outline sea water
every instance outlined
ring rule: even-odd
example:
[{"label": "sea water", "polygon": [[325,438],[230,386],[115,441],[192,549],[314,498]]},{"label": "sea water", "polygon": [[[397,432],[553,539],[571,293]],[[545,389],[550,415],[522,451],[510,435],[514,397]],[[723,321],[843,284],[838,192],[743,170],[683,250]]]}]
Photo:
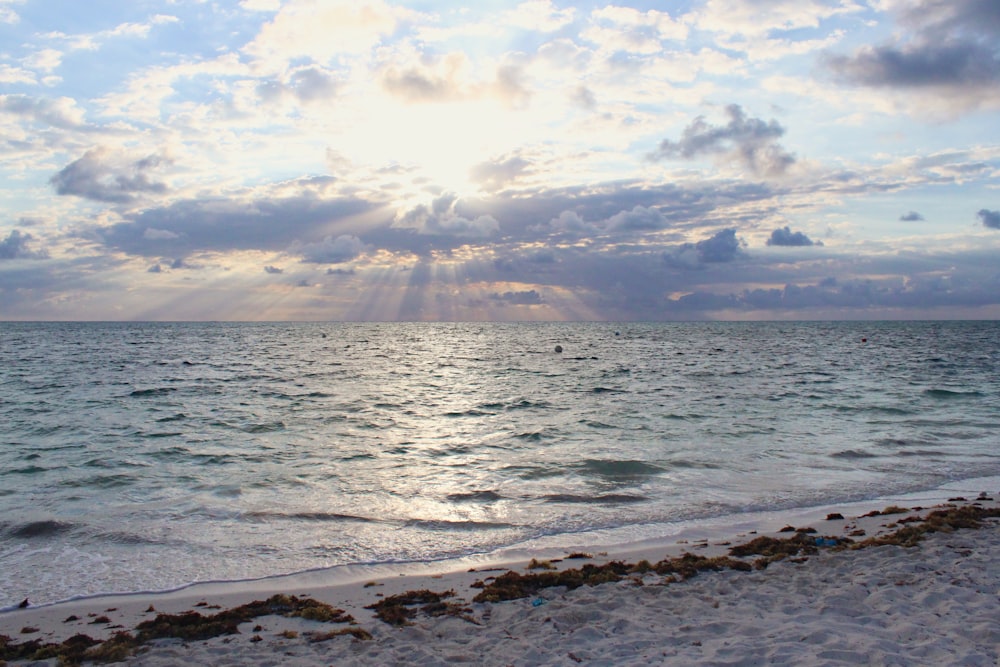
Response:
[{"label": "sea water", "polygon": [[193,582],[249,579],[351,564],[425,561],[493,551],[534,540],[634,528],[647,537],[678,523],[736,514],[858,500],[1000,473],[1000,323],[986,322],[865,323],[508,324],[0,323],[0,609],[28,597],[35,604],[99,593],[172,589]]}]

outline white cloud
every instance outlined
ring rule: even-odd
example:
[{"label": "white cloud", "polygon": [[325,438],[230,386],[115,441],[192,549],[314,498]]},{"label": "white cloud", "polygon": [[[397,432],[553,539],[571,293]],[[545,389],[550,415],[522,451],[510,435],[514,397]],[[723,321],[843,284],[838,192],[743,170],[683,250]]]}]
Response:
[{"label": "white cloud", "polygon": [[688,36],[688,27],[685,22],[674,20],[668,13],[655,10],[649,10],[645,12],[629,7],[610,5],[596,10],[591,14],[592,19],[608,22],[618,27],[636,30],[651,29],[659,39],[667,39],[682,40]]},{"label": "white cloud", "polygon": [[654,10],[642,12],[632,8],[611,5],[594,11],[591,15],[593,25],[581,32],[580,37],[598,45],[602,51],[613,52],[621,51],[630,53],[653,54],[662,50],[664,40],[682,40],[687,37],[688,29],[686,24],[673,20],[668,14]]},{"label": "white cloud", "polygon": [[53,49],[42,49],[29,56],[23,60],[23,64],[27,67],[33,70],[40,70],[46,72],[50,72],[56,69],[62,64],[63,56],[63,52]]},{"label": "white cloud", "polygon": [[703,9],[695,13],[697,28],[730,35],[741,35],[745,37],[757,37],[764,36],[773,31],[788,31],[797,29],[818,27],[822,21],[838,15],[862,11],[864,7],[851,0],[708,0]]},{"label": "white cloud", "polygon": [[0,23],[17,24],[20,20],[20,16],[12,9],[7,6],[8,5],[24,4],[25,0],[0,0]]},{"label": "white cloud", "polygon": [[395,30],[400,13],[382,0],[291,0],[283,5],[273,20],[265,24],[257,36],[244,50],[274,68],[283,69],[286,62],[306,56],[321,64],[329,63],[336,55],[366,53]]},{"label": "white cloud", "polygon": [[281,7],[281,0],[241,0],[240,5],[243,8],[249,11],[278,11]]},{"label": "white cloud", "polygon": [[531,0],[523,2],[505,16],[506,22],[517,27],[530,30],[537,30],[543,32],[553,32],[569,24],[574,20],[575,8],[558,9],[551,0]]},{"label": "white cloud", "polygon": [[0,64],[0,83],[9,84],[37,84],[37,80],[32,72],[18,67],[14,67],[4,64]]}]

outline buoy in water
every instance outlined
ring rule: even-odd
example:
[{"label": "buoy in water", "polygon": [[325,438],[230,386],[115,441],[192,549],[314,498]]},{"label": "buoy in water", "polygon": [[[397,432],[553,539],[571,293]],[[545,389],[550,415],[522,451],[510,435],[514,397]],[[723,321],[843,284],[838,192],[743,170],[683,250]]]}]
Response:
[{"label": "buoy in water", "polygon": [[561,345],[556,345],[555,348],[555,352],[558,353],[562,353],[563,351],[563,349]]}]

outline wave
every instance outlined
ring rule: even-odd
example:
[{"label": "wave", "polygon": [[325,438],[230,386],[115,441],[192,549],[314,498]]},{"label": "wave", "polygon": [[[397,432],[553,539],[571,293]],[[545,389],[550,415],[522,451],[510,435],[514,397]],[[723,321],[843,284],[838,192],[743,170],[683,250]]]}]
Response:
[{"label": "wave", "polygon": [[924,390],[923,395],[931,398],[944,400],[955,399],[980,397],[984,394],[976,390],[966,391],[962,391],[934,388]]},{"label": "wave", "polygon": [[465,531],[496,530],[520,528],[515,524],[500,522],[458,521],[415,519],[403,522],[406,527],[414,527],[434,531]]},{"label": "wave", "polygon": [[283,512],[261,511],[252,511],[241,514],[244,518],[256,521],[265,521],[286,520],[320,522],[326,522],[381,523],[378,519],[348,514],[328,512]]},{"label": "wave", "polygon": [[447,495],[447,499],[453,502],[492,502],[502,500],[503,496],[491,490],[477,491],[465,493],[456,493]]},{"label": "wave", "polygon": [[658,465],[638,460],[618,460],[588,459],[573,467],[590,475],[610,478],[654,476],[666,472],[666,469]]},{"label": "wave", "polygon": [[5,531],[5,536],[20,539],[32,539],[50,537],[67,533],[75,530],[78,526],[72,523],[55,520],[40,520],[16,525],[12,526]]},{"label": "wave", "polygon": [[589,504],[600,504],[604,505],[615,504],[627,504],[644,502],[650,499],[645,496],[629,494],[602,494],[594,496],[571,494],[550,494],[541,497],[547,502],[552,503]]},{"label": "wave", "polygon": [[151,397],[167,395],[178,390],[176,388],[168,387],[163,387],[161,388],[155,388],[135,390],[130,393],[129,396],[136,397]]},{"label": "wave", "polygon": [[858,450],[849,449],[830,454],[830,458],[843,459],[858,459],[877,458],[877,455],[869,452]]}]

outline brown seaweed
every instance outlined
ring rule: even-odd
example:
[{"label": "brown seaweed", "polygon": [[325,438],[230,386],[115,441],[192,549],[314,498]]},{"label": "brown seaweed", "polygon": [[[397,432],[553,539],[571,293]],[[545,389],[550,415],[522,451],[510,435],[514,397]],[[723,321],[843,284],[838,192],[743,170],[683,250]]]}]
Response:
[{"label": "brown seaweed", "polygon": [[424,589],[416,591],[410,591],[388,597],[364,608],[374,610],[377,618],[391,625],[398,626],[411,625],[411,619],[416,617],[418,611],[433,616],[454,616],[475,624],[479,624],[471,615],[472,609],[459,603],[445,601],[449,598],[455,597],[455,592],[451,590],[440,593]]}]

